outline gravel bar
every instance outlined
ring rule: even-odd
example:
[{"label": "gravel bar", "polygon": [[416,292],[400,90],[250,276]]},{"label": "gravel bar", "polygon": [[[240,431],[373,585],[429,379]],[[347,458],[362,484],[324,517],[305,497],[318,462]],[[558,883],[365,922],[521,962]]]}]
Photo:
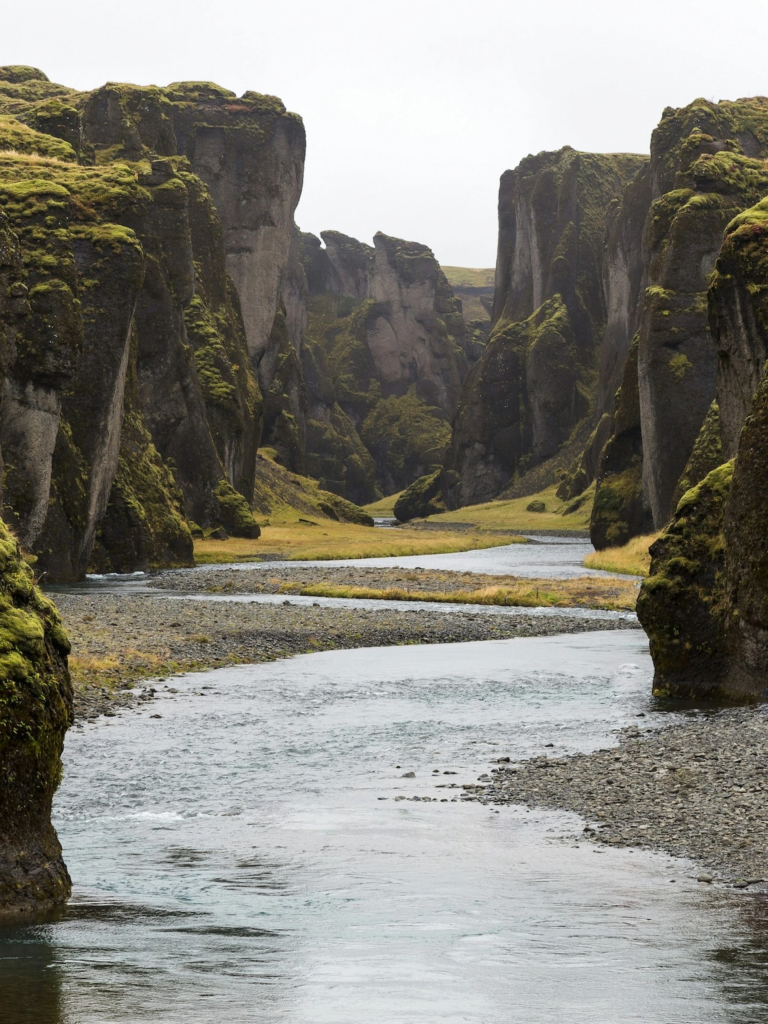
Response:
[{"label": "gravel bar", "polygon": [[89,718],[135,704],[138,696],[123,689],[140,680],[239,663],[257,663],[298,654],[334,649],[489,640],[638,627],[636,621],[552,614],[546,617],[523,614],[507,617],[479,612],[447,614],[416,607],[406,610],[323,607],[304,603],[214,602],[146,595],[58,594],[56,599],[72,644],[72,664],[76,687],[76,716]]},{"label": "gravel bar", "polygon": [[635,726],[621,733],[618,747],[559,759],[542,757],[516,764],[500,761],[472,787],[464,787],[462,799],[493,805],[518,804],[573,810],[587,820],[583,837],[612,846],[649,848],[697,861],[703,867],[698,879],[703,882],[722,881],[740,888],[763,887],[768,879],[768,714],[761,709],[740,708],[700,714],[677,725],[657,731],[642,731]]},{"label": "gravel bar", "polygon": [[[529,585],[532,580],[526,577],[460,571],[416,568],[319,565],[293,567],[285,563],[279,567],[229,569],[212,567],[208,569],[196,568],[193,573],[168,571],[155,574],[146,582],[149,587],[183,593],[212,593],[235,594],[275,594],[316,584],[344,587],[361,587],[386,590],[390,588],[405,591],[418,591],[438,594],[459,591],[475,591],[485,587]],[[609,589],[614,578],[606,577],[588,577],[588,584]],[[573,582],[546,577],[545,583],[554,587],[559,583]],[[626,585],[627,577],[616,577],[619,584]]]}]

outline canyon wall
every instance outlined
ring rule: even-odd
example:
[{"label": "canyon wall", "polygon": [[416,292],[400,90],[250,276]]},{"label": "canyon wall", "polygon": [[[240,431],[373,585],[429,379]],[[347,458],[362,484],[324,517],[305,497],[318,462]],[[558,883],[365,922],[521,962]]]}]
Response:
[{"label": "canyon wall", "polygon": [[[443,488],[447,505],[454,507],[488,500],[535,468],[547,464],[547,471],[531,476],[533,490],[555,480],[582,451],[603,410],[597,393],[601,350],[608,308],[603,283],[603,251],[607,225],[627,186],[647,164],[645,158],[633,155],[580,153],[569,148],[528,157],[517,168],[502,175],[499,196],[499,237],[491,339],[463,387],[443,476]],[[635,287],[635,253],[630,251],[620,272],[626,297]],[[613,341],[614,359],[606,361],[605,378],[615,375],[615,363],[620,363],[623,338]],[[611,308],[615,320],[618,301]]]},{"label": "canyon wall", "polygon": [[52,84],[36,69],[0,68],[0,272],[6,284],[0,304],[2,379],[0,383],[0,447],[4,462],[3,515],[51,579],[80,578],[89,566],[115,571],[192,561],[191,528],[219,526],[246,537],[259,535],[251,510],[259,444],[265,422],[269,441],[279,438],[299,469],[305,442],[294,424],[303,401],[299,355],[290,339],[281,288],[291,254],[293,215],[301,190],[305,144],[302,123],[275,98],[249,92],[241,97],[210,83],[177,83],[165,89],[111,83],[86,95]]},{"label": "canyon wall", "polygon": [[44,597],[34,583],[32,571],[22,559],[18,544],[0,521],[0,915],[50,908],[67,900],[72,885],[62,858],[61,846],[51,822],[52,799],[61,777],[64,735],[72,719],[72,691],[67,666],[69,644],[54,605]]},{"label": "canyon wall", "polygon": [[746,380],[723,383],[729,372],[726,348],[743,344],[733,336],[719,345],[713,341],[707,295],[712,271],[721,249],[724,230],[734,216],[768,193],[765,159],[768,154],[768,101],[761,97],[714,104],[700,99],[681,109],[668,108],[652,137],[648,182],[651,201],[642,231],[642,286],[638,299],[629,300],[627,323],[637,330],[637,378],[618,394],[627,405],[622,430],[626,434],[627,414],[636,387],[632,445],[623,444],[617,433],[603,451],[592,523],[592,542],[599,547],[621,543],[637,533],[666,525],[687,484],[695,484],[721,461],[719,443],[712,430],[713,402],[719,390],[718,413],[725,418],[728,454],[734,454],[739,431],[756,382],[754,367]]},{"label": "canyon wall", "polygon": [[307,469],[322,485],[354,501],[372,501],[379,493],[390,494],[440,467],[450,435],[450,424],[476,342],[469,333],[460,305],[431,251],[425,246],[377,233],[372,247],[337,231],[326,231],[321,240],[303,234],[301,251],[309,295],[302,359],[308,402],[306,425]]},{"label": "canyon wall", "polygon": [[670,524],[651,548],[652,564],[638,601],[638,615],[650,638],[655,670],[654,691],[660,695],[688,698],[763,699],[768,692],[768,563],[765,552],[768,500],[768,380],[765,375],[766,331],[768,327],[768,201],[764,200],[736,217],[728,226],[709,290],[709,318],[718,361],[717,384],[718,417],[709,430],[719,432],[720,458],[726,460],[682,496]]}]

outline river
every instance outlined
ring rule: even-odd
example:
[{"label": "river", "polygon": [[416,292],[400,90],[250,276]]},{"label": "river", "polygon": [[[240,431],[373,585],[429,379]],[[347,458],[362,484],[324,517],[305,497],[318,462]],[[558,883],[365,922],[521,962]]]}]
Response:
[{"label": "river", "polygon": [[131,1022],[207,1022],[285,1024],[543,1024],[560,1020],[573,1024],[748,1022],[768,1020],[762,897],[700,885],[693,867],[661,855],[595,847],[579,839],[583,823],[575,815],[461,802],[458,794],[497,758],[593,749],[613,743],[616,730],[631,723],[654,729],[671,717],[649,699],[651,665],[644,636],[635,630],[490,642],[326,652],[268,664],[217,670],[169,681],[151,706],[69,732],[63,781],[55,802],[55,822],[76,887],[71,905],[47,918],[0,930],[0,1020],[5,1024],[121,1024]]}]

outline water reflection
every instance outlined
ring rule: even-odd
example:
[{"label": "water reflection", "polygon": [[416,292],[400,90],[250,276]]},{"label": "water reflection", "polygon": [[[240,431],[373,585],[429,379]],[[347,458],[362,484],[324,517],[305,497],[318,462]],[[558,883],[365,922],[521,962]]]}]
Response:
[{"label": "water reflection", "polygon": [[27,924],[23,926],[0,925],[0,1020],[5,1024],[63,1024],[62,979],[49,929],[45,924]]}]

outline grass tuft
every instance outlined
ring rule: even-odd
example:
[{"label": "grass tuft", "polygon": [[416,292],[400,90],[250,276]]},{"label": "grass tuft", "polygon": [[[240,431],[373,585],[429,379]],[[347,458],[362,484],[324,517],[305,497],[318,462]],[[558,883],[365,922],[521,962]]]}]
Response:
[{"label": "grass tuft", "polygon": [[623,574],[646,577],[649,572],[651,558],[649,552],[649,547],[661,534],[657,532],[652,534],[639,536],[632,539],[626,544],[620,547],[614,547],[595,552],[587,556],[584,560],[585,567]]},{"label": "grass tuft", "polygon": [[306,596],[313,596],[386,600],[527,607],[583,607],[608,610],[634,610],[637,594],[637,586],[633,581],[598,579],[591,577],[580,577],[572,580],[522,579],[515,585],[492,585],[473,590],[461,590],[440,592],[411,590],[393,587],[380,589],[354,586],[339,586],[320,583],[299,587],[289,584],[282,590]]}]

